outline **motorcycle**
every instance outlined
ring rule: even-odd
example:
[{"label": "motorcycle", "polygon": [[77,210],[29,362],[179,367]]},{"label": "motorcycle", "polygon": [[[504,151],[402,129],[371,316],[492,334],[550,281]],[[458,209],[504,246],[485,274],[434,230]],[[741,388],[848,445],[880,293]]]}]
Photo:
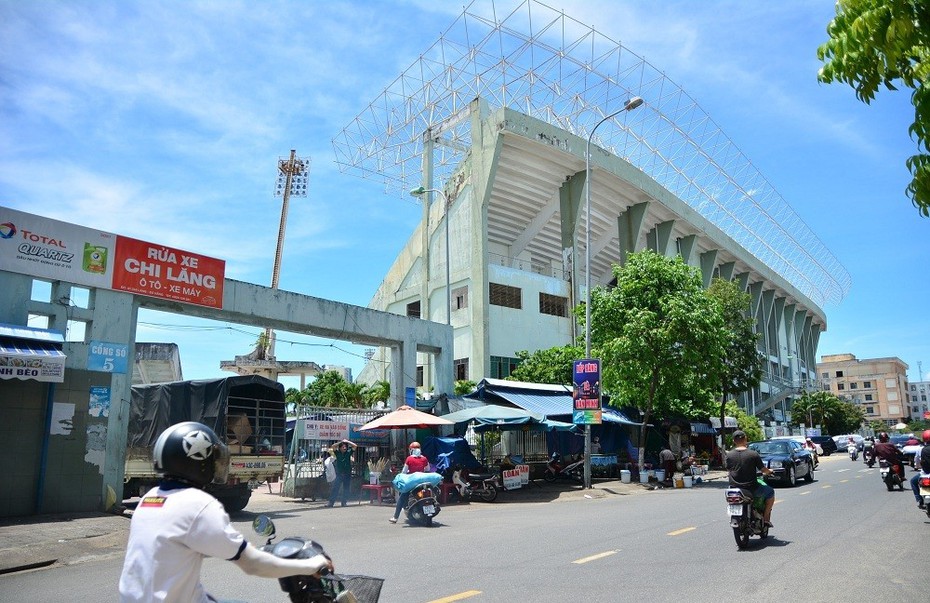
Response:
[{"label": "motorcycle", "polygon": [[865,448],[863,452],[863,456],[864,462],[869,468],[873,468],[875,461],[875,457],[873,452],[871,448]]},{"label": "motorcycle", "polygon": [[405,513],[408,519],[415,523],[429,527],[432,525],[433,518],[439,513],[441,509],[435,493],[435,486],[427,481],[414,487],[410,492],[405,508]]},{"label": "motorcycle", "polygon": [[918,479],[919,493],[923,500],[924,504],[924,510],[929,518],[930,516],[930,473],[921,472],[920,476]]},{"label": "motorcycle", "polygon": [[[321,578],[311,575],[293,576],[279,579],[279,584],[283,592],[287,593],[291,603],[378,603],[384,579],[359,575],[337,575],[323,569]],[[265,545],[261,546],[260,550],[282,558],[299,559],[307,559],[321,554],[329,558],[322,546],[317,542],[300,537],[286,537],[275,544],[276,530],[273,522],[267,515],[258,515],[253,521],[253,530],[260,535],[267,538]]]},{"label": "motorcycle", "polygon": [[584,460],[582,459],[565,464],[560,454],[556,452],[552,454],[546,466],[543,476],[545,481],[552,482],[559,478],[566,478],[581,482],[583,481]]},{"label": "motorcycle", "polygon": [[848,445],[847,450],[849,456],[852,461],[856,461],[858,458],[858,447],[854,443]]},{"label": "motorcycle", "polygon": [[731,487],[726,490],[725,494],[728,505],[728,514],[738,549],[745,549],[748,545],[750,536],[758,536],[763,539],[767,538],[769,529],[763,518],[762,509],[757,507],[750,491]]},{"label": "motorcycle", "polygon": [[886,486],[888,491],[892,491],[897,486],[900,491],[904,489],[902,480],[897,469],[897,465],[892,466],[884,459],[879,459],[880,476]]},{"label": "motorcycle", "polygon": [[471,496],[476,495],[484,502],[493,502],[496,498],[500,487],[498,474],[471,474],[467,470],[457,469],[453,471],[452,480],[461,499],[465,501],[469,500]]}]

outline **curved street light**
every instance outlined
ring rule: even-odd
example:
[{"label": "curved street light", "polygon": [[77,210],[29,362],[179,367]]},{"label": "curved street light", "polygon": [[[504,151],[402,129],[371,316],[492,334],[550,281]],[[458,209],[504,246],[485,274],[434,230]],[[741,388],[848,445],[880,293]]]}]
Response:
[{"label": "curved street light", "polygon": [[[585,236],[585,358],[589,359],[591,355],[591,271],[590,267],[591,199],[591,176],[590,153],[591,143],[594,133],[600,125],[621,113],[635,109],[643,104],[643,99],[637,96],[627,100],[622,108],[606,116],[596,124],[588,135],[586,149],[585,179],[586,201]],[[591,439],[591,426],[586,422],[585,432],[584,488],[591,488],[591,466],[590,461]]]}]

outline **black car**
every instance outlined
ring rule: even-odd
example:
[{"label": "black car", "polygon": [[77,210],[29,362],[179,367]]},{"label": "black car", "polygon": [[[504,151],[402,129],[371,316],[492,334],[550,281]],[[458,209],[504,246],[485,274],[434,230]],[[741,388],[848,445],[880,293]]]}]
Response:
[{"label": "black car", "polygon": [[828,456],[837,451],[837,446],[832,437],[828,436],[808,436],[813,442],[821,447],[824,456]]},{"label": "black car", "polygon": [[758,452],[766,466],[773,471],[773,475],[766,476],[766,480],[775,480],[787,486],[794,486],[798,478],[802,477],[809,482],[814,481],[814,462],[812,454],[797,441],[785,439],[769,440],[750,443],[747,447]]}]

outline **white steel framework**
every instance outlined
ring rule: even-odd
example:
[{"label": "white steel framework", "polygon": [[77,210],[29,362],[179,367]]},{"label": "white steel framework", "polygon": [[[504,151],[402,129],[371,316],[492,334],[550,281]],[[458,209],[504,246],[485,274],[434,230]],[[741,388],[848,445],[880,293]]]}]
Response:
[{"label": "white steel framework", "polygon": [[472,100],[481,96],[491,108],[508,107],[586,139],[592,127],[634,95],[645,99],[645,105],[633,113],[623,112],[604,123],[593,140],[603,148],[634,165],[701,214],[818,305],[840,302],[852,284],[847,270],[707,113],[680,87],[652,65],[611,38],[538,1],[524,0],[508,13],[499,13],[500,0],[489,5],[472,2],[431,47],[395,80],[332,141],[340,169],[382,180],[388,190],[402,194],[420,184],[424,139],[433,141],[435,177],[443,183],[466,155],[471,141],[467,108]]}]

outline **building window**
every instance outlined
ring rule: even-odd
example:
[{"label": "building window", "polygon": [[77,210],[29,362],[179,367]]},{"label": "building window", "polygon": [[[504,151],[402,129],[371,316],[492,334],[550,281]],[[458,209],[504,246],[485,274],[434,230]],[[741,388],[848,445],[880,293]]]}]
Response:
[{"label": "building window", "polygon": [[845,384],[843,383],[838,383],[837,385],[837,389],[843,391],[841,390],[845,390]]},{"label": "building window", "polygon": [[863,387],[867,389],[871,389],[872,387],[871,382],[869,381],[864,381],[863,386]]},{"label": "building window", "polygon": [[844,376],[844,372],[840,370],[837,370],[835,374],[836,377],[839,378]]},{"label": "building window", "polygon": [[452,300],[452,310],[458,310],[468,308],[468,286],[464,286],[452,290],[451,294]]},{"label": "building window", "polygon": [[857,383],[855,382],[851,382],[850,385],[850,389],[857,389]]},{"label": "building window", "polygon": [[873,399],[873,398],[872,394],[865,394],[864,399],[865,397],[865,401],[872,401]]},{"label": "building window", "polygon": [[827,372],[825,372],[821,374],[821,375],[823,379],[829,379],[829,373]]},{"label": "building window", "polygon": [[421,388],[424,384],[424,370],[423,366],[417,366],[416,371],[416,386]]},{"label": "building window", "polygon": [[924,395],[921,395],[921,400],[922,402],[926,402],[927,401],[927,397],[926,394],[922,394]]},{"label": "building window", "polygon": [[874,407],[872,406],[867,406],[865,412],[867,413],[865,414],[871,415],[875,414],[874,411]]},{"label": "building window", "polygon": [[490,356],[490,366],[491,378],[503,379],[509,377],[512,373],[519,366],[520,360],[517,358]]},{"label": "building window", "polygon": [[469,362],[468,358],[454,360],[454,377],[456,381],[461,381],[468,380],[468,366]]},{"label": "building window", "polygon": [[522,309],[522,292],[520,288],[493,283],[489,283],[489,304],[518,309]]},{"label": "building window", "polygon": [[421,305],[420,301],[416,301],[407,304],[406,309],[406,314],[408,317],[421,318]]},{"label": "building window", "polygon": [[539,293],[539,312],[543,314],[547,314],[555,316],[563,317],[567,316],[568,298],[544,293]]}]

